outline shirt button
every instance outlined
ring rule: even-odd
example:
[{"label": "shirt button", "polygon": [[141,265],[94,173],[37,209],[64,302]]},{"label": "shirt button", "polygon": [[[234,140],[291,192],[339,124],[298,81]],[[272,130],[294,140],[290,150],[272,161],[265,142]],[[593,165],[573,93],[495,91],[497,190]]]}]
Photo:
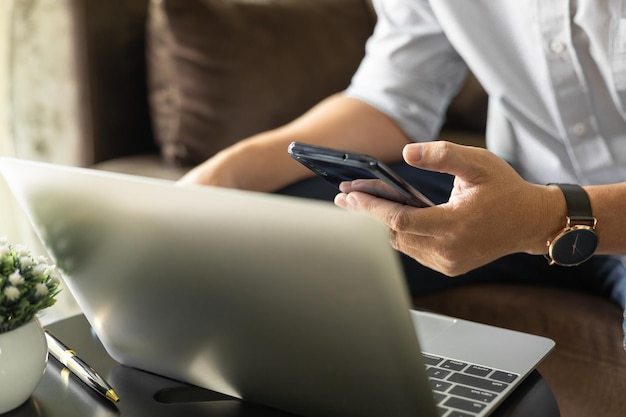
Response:
[{"label": "shirt button", "polygon": [[555,40],[550,43],[550,48],[553,53],[557,54],[561,54],[566,50],[566,46],[563,42],[556,40]]},{"label": "shirt button", "polygon": [[419,112],[420,110],[419,106],[418,105],[414,103],[411,103],[407,105],[406,108],[409,112],[414,114]]},{"label": "shirt button", "polygon": [[572,133],[577,136],[580,137],[586,134],[587,132],[587,127],[585,123],[581,122],[576,124],[572,127]]}]

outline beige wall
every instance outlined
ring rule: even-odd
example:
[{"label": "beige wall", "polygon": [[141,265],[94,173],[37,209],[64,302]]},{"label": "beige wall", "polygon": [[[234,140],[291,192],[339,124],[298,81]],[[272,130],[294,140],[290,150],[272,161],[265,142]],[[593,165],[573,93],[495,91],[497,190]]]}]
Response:
[{"label": "beige wall", "polygon": [[6,141],[8,133],[8,126],[6,102],[8,93],[7,76],[8,38],[8,17],[10,14],[10,8],[13,0],[2,0],[0,3],[0,99],[0,155],[4,154],[9,151],[6,149],[7,145]]},{"label": "beige wall", "polygon": [[[3,98],[6,97],[7,92],[6,79],[6,59],[8,43],[8,34],[7,32],[9,9],[11,2],[10,0],[0,2],[0,94]],[[0,125],[0,133],[4,135],[4,132],[6,128],[5,111],[5,101],[4,99],[0,101],[0,111],[2,115],[2,119]]]},{"label": "beige wall", "polygon": [[[9,131],[7,98],[8,94],[7,72],[8,48],[8,21],[12,4],[12,0],[0,0],[0,156],[10,155],[12,151],[10,145]],[[6,235],[12,240],[18,239],[14,216],[15,208],[11,197],[8,192],[4,183],[0,177],[0,235]]]},{"label": "beige wall", "polygon": [[[40,244],[26,218],[21,212],[0,175],[0,236],[6,235],[11,243],[17,244],[19,243],[28,245],[35,255],[46,255],[45,249]],[[10,110],[7,104],[9,90],[7,69],[9,50],[9,37],[8,32],[9,18],[14,0],[0,0],[0,156],[11,156],[13,152],[11,142],[9,124]],[[70,292],[65,287],[57,298],[57,302],[55,306],[44,311],[40,318],[44,325],[80,312],[80,311]]]}]

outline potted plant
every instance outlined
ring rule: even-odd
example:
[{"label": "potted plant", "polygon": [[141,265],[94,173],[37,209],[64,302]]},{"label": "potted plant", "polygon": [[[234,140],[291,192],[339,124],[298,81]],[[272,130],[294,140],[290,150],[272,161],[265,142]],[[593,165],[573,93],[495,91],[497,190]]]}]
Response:
[{"label": "potted plant", "polygon": [[5,237],[0,237],[0,388],[0,414],[15,408],[27,400],[35,389],[43,374],[47,361],[47,345],[43,330],[36,315],[42,310],[53,305],[59,290],[59,274],[54,265],[51,265],[45,257],[33,257],[24,245],[10,245]]}]

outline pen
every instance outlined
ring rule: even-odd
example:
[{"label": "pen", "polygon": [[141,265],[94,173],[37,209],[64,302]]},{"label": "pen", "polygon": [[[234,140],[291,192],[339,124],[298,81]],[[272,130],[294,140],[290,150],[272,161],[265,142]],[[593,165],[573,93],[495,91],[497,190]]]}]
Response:
[{"label": "pen", "polygon": [[49,352],[61,363],[65,366],[84,383],[108,399],[114,402],[119,401],[119,397],[112,387],[91,367],[85,362],[77,356],[75,352],[67,347],[55,337],[47,330],[45,332]]}]

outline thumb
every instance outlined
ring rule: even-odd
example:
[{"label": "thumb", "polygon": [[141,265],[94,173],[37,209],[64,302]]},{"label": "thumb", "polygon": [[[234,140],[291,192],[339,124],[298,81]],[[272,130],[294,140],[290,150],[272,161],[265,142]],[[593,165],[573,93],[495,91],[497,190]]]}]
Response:
[{"label": "thumb", "polygon": [[463,178],[468,179],[479,177],[485,174],[488,167],[493,166],[494,162],[492,156],[486,149],[461,145],[445,141],[435,141],[437,142],[414,143],[406,145],[403,150],[403,157],[408,164],[415,167],[427,170],[446,173]]}]

